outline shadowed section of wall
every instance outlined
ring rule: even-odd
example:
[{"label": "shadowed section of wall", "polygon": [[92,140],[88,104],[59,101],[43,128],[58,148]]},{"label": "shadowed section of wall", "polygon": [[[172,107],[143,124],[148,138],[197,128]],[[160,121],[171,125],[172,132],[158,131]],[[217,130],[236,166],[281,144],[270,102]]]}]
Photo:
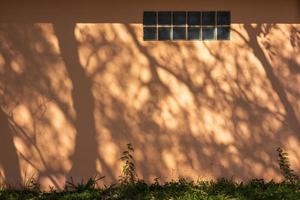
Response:
[{"label": "shadowed section of wall", "polygon": [[13,139],[13,130],[11,129],[8,117],[4,110],[3,110],[1,106],[0,111],[0,125],[1,129],[0,134],[0,165],[2,168],[2,173],[0,177],[4,176],[4,182],[10,183],[14,186],[18,186],[16,185],[23,183],[20,181],[22,181],[20,173],[19,158],[17,154]]},{"label": "shadowed section of wall", "polygon": [[[112,17],[114,23],[78,23],[91,20],[87,7],[93,12],[98,8],[82,6],[83,12],[76,17],[71,8],[70,15],[58,15],[54,18],[49,13],[51,23],[16,23],[20,18],[6,18],[8,23],[0,23],[0,104],[9,114],[9,121],[14,131],[5,139],[0,141],[1,147],[7,149],[11,152],[0,156],[0,179],[10,181],[10,174],[15,174],[23,179],[34,174],[43,186],[53,185],[58,188],[63,188],[65,181],[71,177],[77,180],[86,179],[95,174],[105,175],[104,184],[115,182],[120,174],[121,163],[119,159],[127,143],[132,143],[135,148],[135,156],[138,177],[150,181],[157,177],[164,181],[179,177],[208,179],[222,177],[244,180],[252,178],[261,178],[279,180],[281,178],[277,162],[276,148],[281,147],[288,151],[291,159],[292,166],[296,171],[300,170],[299,136],[300,106],[300,26],[294,14],[290,19],[282,18],[286,24],[281,24],[273,18],[272,24],[257,24],[245,23],[232,25],[231,41],[207,41],[149,42],[143,41],[143,29],[141,24],[127,24],[115,22],[136,22],[135,19],[116,20]],[[35,16],[44,16],[41,9],[25,20],[33,22],[41,20]],[[1,128],[8,129],[8,117],[1,119]],[[138,11],[132,15],[140,20],[144,7],[139,7]],[[233,13],[233,17],[243,19],[244,15]],[[279,3],[273,6],[277,9],[283,4]],[[234,7],[219,6],[225,10]],[[169,6],[164,4],[159,8],[164,9]],[[213,3],[204,8],[212,9]],[[283,10],[294,4],[290,2]],[[237,8],[239,4],[228,4]],[[80,4],[71,5],[78,9]],[[188,2],[186,8],[192,8]],[[69,10],[59,6],[58,10],[62,9]],[[262,21],[267,20],[260,15]]]},{"label": "shadowed section of wall", "polygon": [[[297,56],[300,49],[299,25],[233,25],[231,41],[215,42],[146,42],[142,40],[142,30],[139,25],[105,24],[78,24],[64,22],[52,24],[13,24],[1,26],[1,55],[0,59],[1,91],[7,91],[1,103],[12,115],[11,119],[16,131],[14,138],[16,148],[19,153],[20,171],[24,180],[26,174],[35,174],[44,186],[51,185],[62,188],[65,180],[72,176],[77,180],[88,178],[96,173],[106,176],[104,183],[115,182],[119,176],[121,163],[119,158],[127,143],[132,143],[135,147],[135,158],[139,177],[149,181],[156,177],[164,181],[180,176],[193,179],[225,177],[243,180],[256,177],[276,180],[280,178],[275,149],[279,146],[285,148],[290,154],[293,167],[299,171],[299,135],[297,127],[299,123],[299,61]],[[2,171],[7,171],[4,166],[5,162],[1,160]]]},{"label": "shadowed section of wall", "polygon": [[94,99],[91,90],[91,80],[86,75],[84,70],[79,61],[77,41],[74,35],[75,27],[76,24],[70,23],[61,23],[63,22],[54,24],[54,29],[57,36],[58,42],[62,57],[73,86],[72,95],[74,107],[76,114],[76,118],[74,124],[76,131],[76,138],[74,154],[71,157],[73,164],[72,168],[69,174],[70,177],[74,176],[73,180],[77,182],[81,180],[81,177],[91,177],[96,175],[96,162],[97,154],[96,133],[94,121]]},{"label": "shadowed section of wall", "polygon": [[146,10],[177,10],[181,11],[192,10],[200,11],[211,10],[229,10],[233,13],[232,18],[233,23],[299,23],[300,14],[299,9],[300,4],[298,0],[278,0],[275,2],[272,0],[250,0],[241,2],[240,0],[228,0],[224,1],[216,0],[185,0],[184,3],[180,0],[155,0],[131,0],[127,1],[119,0],[88,0],[90,1],[80,0],[75,1],[69,0],[27,0],[25,3],[18,0],[2,0],[0,3],[0,22],[58,22],[62,19],[74,22],[89,23],[142,23],[142,13]]},{"label": "shadowed section of wall", "polygon": [[[268,60],[268,55],[264,54],[268,54],[269,49],[269,45],[266,45],[266,53],[263,50],[259,45],[259,43],[257,40],[256,36],[263,34],[267,35],[271,28],[272,30],[272,25],[264,25],[266,26],[259,25],[255,28],[250,25],[246,25],[245,28],[248,33],[249,37],[249,46],[254,49],[254,55],[260,60],[265,71],[267,77],[271,84],[274,91],[275,91],[279,98],[285,110],[286,116],[286,120],[289,125],[289,126],[298,136],[300,139],[300,123],[294,109],[287,96],[287,94],[283,85],[279,79],[278,79],[273,70],[272,66],[271,61]],[[295,68],[299,68],[299,64],[297,65],[291,65]],[[265,31],[261,30],[265,28]]]}]

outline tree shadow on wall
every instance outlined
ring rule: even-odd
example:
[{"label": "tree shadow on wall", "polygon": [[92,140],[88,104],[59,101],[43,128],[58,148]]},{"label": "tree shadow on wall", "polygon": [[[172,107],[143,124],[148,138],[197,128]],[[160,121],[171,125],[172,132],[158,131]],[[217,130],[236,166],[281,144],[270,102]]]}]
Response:
[{"label": "tree shadow on wall", "polygon": [[[192,51],[189,58],[194,58],[199,68],[205,72],[205,76],[203,84],[196,84],[197,80],[192,78],[194,74],[189,74],[185,67],[189,61],[179,64],[182,70],[178,71],[170,63],[170,59],[163,62],[152,55],[143,44],[136,39],[138,35],[134,34],[134,29],[127,25],[128,30],[139,49],[152,65],[150,67],[164,70],[188,88],[193,95],[196,106],[211,108],[213,112],[221,113],[225,111],[227,106],[232,112],[231,121],[233,125],[232,134],[234,138],[234,146],[242,155],[246,162],[236,160],[230,151],[231,145],[220,144],[212,137],[208,143],[198,138],[193,136],[192,131],[189,127],[180,131],[186,134],[179,138],[180,148],[192,166],[193,161],[193,157],[186,152],[196,152],[200,162],[204,169],[215,168],[215,164],[219,163],[225,157],[229,164],[225,167],[221,163],[215,173],[218,176],[232,177],[236,175],[231,172],[239,172],[236,174],[249,174],[243,178],[255,177],[254,171],[249,175],[252,165],[247,161],[251,160],[260,165],[265,169],[277,169],[276,164],[276,156],[274,152],[276,145],[283,145],[284,138],[291,134],[282,130],[277,133],[271,128],[265,128],[264,119],[269,115],[283,124],[283,129],[287,128],[292,131],[292,135],[299,139],[299,123],[293,107],[289,101],[284,87],[273,71],[273,66],[268,62],[262,49],[258,44],[256,38],[260,33],[253,33],[247,25],[245,29],[251,39],[245,43],[253,50],[257,60],[261,63],[266,73],[268,79],[273,89],[281,101],[286,113],[284,121],[281,114],[267,109],[267,102],[261,104],[248,97],[256,95],[249,89],[252,80],[242,74],[238,74],[238,80],[233,79],[222,82],[218,82],[213,76],[211,67],[194,57]],[[220,43],[219,47],[215,49],[215,53],[206,45],[209,52],[215,58],[215,62],[212,66],[216,66],[219,64],[226,69],[224,56],[216,51],[225,47],[224,43]],[[247,124],[247,128],[252,135],[246,140],[240,138],[245,137],[241,128],[241,124]],[[274,162],[266,162],[260,154],[263,152],[270,156]],[[208,86],[213,86],[215,92],[215,96],[211,98],[207,90]],[[230,83],[232,93],[225,92],[222,85]],[[246,66],[240,66],[238,61],[240,57],[236,51],[235,60],[238,69]],[[184,116],[188,116],[189,111],[182,107],[181,112]],[[208,148],[211,150],[213,156],[207,156],[204,151]],[[173,55],[180,55],[180,46],[178,46],[178,51],[173,52]],[[182,120],[189,124],[188,117],[182,117]],[[166,46],[176,46],[174,43],[167,43]],[[239,116],[240,110],[245,113],[243,117]],[[166,133],[169,130],[162,130],[159,135]],[[218,104],[223,104],[224,108],[218,108]],[[167,58],[175,59],[171,54]],[[278,140],[274,140],[274,135],[277,135]],[[255,72],[250,71],[253,77]],[[263,27],[258,24],[258,29]],[[266,87],[261,90],[269,90]],[[173,129],[172,134],[177,133]],[[156,144],[161,143],[157,139]],[[163,89],[165,85],[160,85]],[[271,122],[268,126],[272,126]],[[279,136],[276,134],[284,134]],[[274,141],[273,145],[270,141]],[[294,87],[293,90],[298,89]]]},{"label": "tree shadow on wall", "polygon": [[[267,55],[272,53],[270,48],[267,43],[263,44],[267,52],[265,53],[257,41],[257,37],[262,34],[268,35],[268,31],[274,27],[271,25],[265,25],[265,27],[261,24],[254,28],[250,25],[245,25],[245,29],[249,35],[249,39],[248,43],[251,48],[254,49],[254,54],[260,61],[265,71],[267,77],[271,84],[273,89],[276,93],[285,109],[286,117],[285,121],[286,121],[290,129],[292,129],[297,135],[300,140],[300,123],[298,119],[294,109],[287,96],[287,93],[280,79],[276,75],[271,64],[272,60],[270,60],[272,55]],[[289,63],[289,67],[295,69],[292,71],[299,69],[299,65],[294,65],[297,63]],[[295,33],[291,35],[293,39]]]},{"label": "tree shadow on wall", "polygon": [[[11,112],[22,105],[26,105],[25,111],[29,110],[31,119],[28,123],[34,125],[34,130],[30,130],[25,126],[20,126],[16,123],[11,124],[16,132],[15,136],[21,138],[22,142],[22,151],[19,158],[23,160],[37,172],[35,178],[39,179],[47,176],[57,188],[62,188],[60,177],[67,174],[65,170],[55,154],[51,153],[51,148],[55,147],[60,148],[67,144],[62,143],[56,138],[61,136],[65,132],[57,132],[53,129],[49,134],[53,134],[51,143],[47,142],[50,148],[45,148],[37,138],[47,136],[47,127],[53,127],[50,120],[44,113],[49,103],[55,102],[55,104],[67,119],[69,123],[74,124],[76,131],[76,137],[74,157],[72,155],[73,166],[66,179],[75,174],[74,180],[78,181],[77,177],[90,177],[96,174],[96,164],[97,152],[94,116],[93,97],[91,91],[91,81],[85,76],[85,72],[80,63],[77,51],[77,41],[75,40],[74,31],[75,24],[69,23],[62,23],[54,25],[62,55],[56,53],[44,34],[43,29],[34,25],[6,24],[1,26],[1,37],[2,41],[1,50],[1,55],[4,55],[4,66],[1,66],[6,70],[1,75],[3,91],[1,99],[3,106],[7,106]],[[3,150],[1,154],[1,164],[7,181],[12,180],[20,182],[21,178],[14,178],[20,174],[18,159],[13,141],[13,136],[11,132],[7,132],[6,123],[8,119],[1,116],[1,127],[5,128],[1,141]],[[62,97],[66,87],[64,83],[69,76],[73,87],[72,98],[76,115],[74,118],[69,102],[66,103]],[[53,74],[53,71],[60,70],[54,67],[61,59],[65,63],[67,76],[64,81],[63,74]],[[58,83],[58,88],[53,82],[54,76],[62,76]],[[36,128],[35,124],[40,124],[43,128]],[[43,50],[36,49],[35,43]],[[47,139],[42,139],[45,144]],[[15,118],[17,117],[12,115],[11,119]],[[36,153],[39,154],[35,160]],[[14,64],[18,69],[14,69]],[[50,151],[50,155],[46,154]],[[10,154],[15,153],[15,156]]]},{"label": "tree shadow on wall", "polygon": [[[241,35],[246,45],[238,48],[245,50],[251,48],[255,57],[262,66],[266,74],[266,78],[254,70],[256,66],[237,50],[227,49],[226,43],[211,44],[204,42],[200,52],[196,43],[146,43],[140,40],[137,29],[132,25],[96,25],[92,31],[85,27],[81,29],[71,22],[53,23],[54,32],[35,25],[9,25],[1,27],[1,54],[5,55],[5,71],[1,73],[1,87],[6,88],[3,105],[13,110],[20,104],[25,105],[30,114],[32,121],[26,123],[39,124],[46,129],[32,129],[23,124],[22,129],[15,129],[30,139],[21,138],[28,154],[20,157],[34,167],[41,177],[49,177],[52,183],[61,188],[61,177],[87,178],[100,172],[107,176],[108,182],[116,181],[119,171],[118,158],[127,142],[132,142],[137,151],[137,169],[142,178],[150,180],[154,177],[159,177],[163,180],[169,180],[170,170],[178,168],[180,172],[172,177],[183,176],[191,177],[197,174],[207,174],[212,177],[234,177],[245,179],[258,176],[257,168],[278,173],[275,151],[276,147],[285,145],[285,137],[296,136],[299,140],[299,126],[297,100],[299,93],[296,87],[285,85],[289,80],[274,71],[274,65],[270,62],[256,38],[261,32],[263,25],[256,27],[244,26],[250,40]],[[13,160],[1,153],[1,162],[6,178],[13,174],[21,176],[19,167],[9,168],[19,162],[16,150],[13,143],[13,136],[9,133],[1,142],[6,145],[0,147],[9,152]],[[71,168],[63,167],[62,161],[56,158],[62,147],[69,148],[67,144],[59,140],[68,124],[75,129],[74,150],[67,159],[71,162]],[[55,108],[61,115],[52,115],[60,121],[65,118],[66,122],[61,128],[55,129],[58,125],[41,110],[50,110]],[[255,98],[260,98],[253,87],[256,83],[268,96],[276,94],[280,102],[268,98],[265,102]],[[236,75],[228,69],[228,54],[223,55],[221,49],[232,52],[230,57],[233,61],[230,66]],[[278,107],[283,106],[284,112],[270,109],[267,104],[273,104]],[[55,51],[51,39],[52,35],[57,39],[59,52]],[[146,71],[149,77],[146,81],[140,77],[139,69]],[[284,63],[295,63],[290,67],[297,69],[296,61],[282,58]],[[202,53],[213,58],[211,62],[199,57]],[[8,123],[8,118],[4,117],[0,124],[5,128]],[[43,144],[35,136],[51,139]],[[217,68],[222,69],[222,76],[215,76]],[[191,96],[187,103],[182,103],[182,97]],[[70,90],[71,100],[64,100]],[[295,97],[294,101],[289,100],[287,93]],[[83,36],[80,40],[74,34],[78,32]],[[297,39],[293,39],[292,43],[297,49]],[[49,100],[40,103],[40,96]],[[148,98],[137,101],[143,94]],[[72,89],[66,90],[68,80]],[[86,59],[80,57],[79,50],[84,55]],[[281,126],[273,127],[274,121]],[[257,84],[257,77],[263,84]],[[19,73],[17,62],[22,69]],[[90,73],[92,63],[95,68]],[[52,146],[58,148],[53,153]],[[100,170],[95,165],[99,162]],[[264,48],[271,53],[272,49]],[[20,133],[16,133],[16,137],[20,137]],[[245,70],[245,65],[251,66]],[[271,84],[271,90],[266,84]],[[37,161],[42,159],[42,165]]]},{"label": "tree shadow on wall", "polygon": [[0,124],[1,128],[0,139],[0,166],[2,166],[3,174],[5,178],[5,182],[10,183],[14,185],[19,185],[22,181],[20,171],[19,163],[19,159],[16,150],[13,139],[14,134],[6,112],[1,107],[0,110]]},{"label": "tree shadow on wall", "polygon": [[69,175],[76,174],[75,181],[80,181],[81,178],[77,179],[79,177],[93,177],[96,173],[96,164],[97,152],[96,133],[94,115],[95,106],[94,105],[94,98],[91,90],[92,82],[87,76],[80,62],[78,52],[78,45],[75,36],[75,23],[54,23],[54,28],[58,41],[63,61],[73,85],[72,96],[74,108],[76,111],[76,118],[74,124],[76,131],[76,138],[74,154],[71,158],[73,162]]}]

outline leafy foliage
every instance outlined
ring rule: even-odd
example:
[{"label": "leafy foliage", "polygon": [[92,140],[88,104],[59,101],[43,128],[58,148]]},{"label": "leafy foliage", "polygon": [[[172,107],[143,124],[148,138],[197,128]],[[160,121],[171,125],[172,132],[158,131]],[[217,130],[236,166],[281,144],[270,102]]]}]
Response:
[{"label": "leafy foliage", "polygon": [[29,178],[28,177],[27,179],[25,174],[25,179],[22,185],[24,189],[25,190],[30,191],[39,192],[41,191],[41,187],[40,184],[33,175]]},{"label": "leafy foliage", "polygon": [[124,164],[122,168],[122,174],[119,180],[122,184],[131,184],[136,182],[137,178],[137,176],[135,168],[134,159],[132,153],[133,155],[134,149],[131,143],[127,144],[127,150],[124,151],[120,159],[124,162]]},{"label": "leafy foliage", "polygon": [[99,188],[91,190],[83,190],[78,187],[78,190],[55,192],[39,192],[20,190],[4,190],[0,191],[0,199],[7,199],[11,200],[24,199],[38,200],[36,199],[47,200],[55,199],[60,200],[86,200],[93,199],[106,200],[205,200],[258,200],[293,200],[300,199],[300,192],[299,188],[285,182],[280,183],[276,183],[272,181],[266,182],[260,179],[255,179],[251,181],[243,183],[234,182],[230,180],[222,179],[215,181],[203,181],[195,182],[184,179],[180,179],[162,184],[156,182],[152,184],[148,184],[142,181],[137,181],[131,184],[121,184],[103,188]]},{"label": "leafy foliage", "polygon": [[290,167],[288,156],[281,148],[277,148],[279,165],[285,177],[285,181],[278,183],[272,181],[266,182],[262,179],[254,179],[248,182],[236,182],[222,178],[215,181],[201,181],[195,182],[182,178],[161,184],[157,177],[151,185],[145,182],[137,179],[133,155],[134,149],[132,145],[128,143],[127,150],[123,152],[121,159],[124,163],[122,170],[122,175],[120,178],[120,184],[113,184],[109,186],[97,187],[97,183],[105,177],[96,177],[91,178],[86,182],[74,183],[73,179],[67,182],[64,190],[59,192],[53,189],[49,192],[45,192],[41,191],[38,182],[32,177],[25,182],[23,190],[17,190],[9,188],[4,188],[0,189],[0,200],[16,200],[20,199],[29,200],[87,200],[175,200],[257,200],[293,200],[300,199],[300,195],[299,178]]},{"label": "leafy foliage", "polygon": [[298,180],[299,182],[299,178],[295,173],[293,169],[291,169],[291,168],[288,156],[288,153],[283,151],[283,149],[279,148],[277,148],[278,156],[278,160],[279,166],[286,181],[290,183],[295,184]]},{"label": "leafy foliage", "polygon": [[71,176],[71,181],[67,181],[65,186],[65,190],[68,191],[76,191],[80,192],[92,190],[95,190],[98,182],[99,181],[104,178],[104,176],[100,177],[94,176],[96,177],[90,178],[89,178],[87,182],[85,182],[82,180],[81,182],[77,183],[74,182],[72,177]]}]

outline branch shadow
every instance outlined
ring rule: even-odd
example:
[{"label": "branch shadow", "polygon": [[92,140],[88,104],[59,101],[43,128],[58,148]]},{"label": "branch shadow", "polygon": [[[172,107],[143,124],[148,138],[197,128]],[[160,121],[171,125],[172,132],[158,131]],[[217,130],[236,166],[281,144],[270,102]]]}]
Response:
[{"label": "branch shadow", "polygon": [[14,134],[11,128],[11,126],[8,118],[6,113],[5,112],[1,106],[0,111],[0,124],[1,128],[0,149],[0,165],[2,166],[3,174],[2,174],[5,178],[5,182],[14,186],[18,186],[22,181],[20,171],[18,155],[17,156],[16,148],[14,144],[13,137]]},{"label": "branch shadow", "polygon": [[[291,144],[290,150],[298,159],[295,147],[299,142],[299,95],[297,78],[299,65],[297,60],[286,56],[275,50],[274,41],[267,40],[275,31],[284,35],[286,30],[277,30],[276,26],[259,24],[255,28],[247,24],[234,30],[233,42],[160,42],[148,43],[141,40],[141,30],[137,25],[108,23],[98,24],[79,24],[63,21],[45,25],[28,24],[2,25],[0,30],[1,44],[1,55],[4,59],[0,66],[2,105],[12,112],[12,124],[18,134],[6,138],[5,146],[0,146],[8,150],[14,159],[8,160],[6,156],[0,162],[6,177],[10,174],[21,176],[25,163],[37,171],[39,180],[49,179],[48,183],[62,189],[65,180],[71,177],[78,181],[88,178],[98,173],[106,175],[105,183],[116,182],[119,174],[121,162],[119,158],[127,143],[132,143],[136,149],[135,156],[139,177],[151,182],[157,176],[163,181],[179,177],[208,179],[222,177],[244,180],[255,178],[279,178],[275,149],[279,146],[287,147]],[[297,53],[299,49],[297,26],[289,25],[290,31],[288,35],[293,53]],[[288,66],[287,75],[278,73],[283,66]],[[13,139],[20,141],[18,149],[13,148]],[[4,117],[0,125],[5,128],[8,121]],[[8,168],[18,162],[21,168]],[[257,38],[265,39],[263,46]],[[293,78],[294,84],[287,83]]]}]

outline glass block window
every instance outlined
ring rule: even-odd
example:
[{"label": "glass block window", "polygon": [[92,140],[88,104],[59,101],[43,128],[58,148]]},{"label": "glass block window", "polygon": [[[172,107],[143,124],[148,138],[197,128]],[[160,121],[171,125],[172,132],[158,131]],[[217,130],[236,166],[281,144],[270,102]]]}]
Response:
[{"label": "glass block window", "polygon": [[172,23],[172,39],[175,40],[186,40],[186,12],[182,11],[172,12]]},{"label": "glass block window", "polygon": [[158,12],[158,25],[162,25],[171,26],[172,22],[172,12]]},{"label": "glass block window", "polygon": [[143,23],[144,27],[143,28],[144,36],[144,40],[146,41],[157,40],[157,12],[153,11],[149,12],[144,12]]},{"label": "glass block window", "polygon": [[172,38],[172,26],[171,28],[172,22],[172,12],[166,12],[162,11],[164,12],[158,12],[158,40],[171,40]]},{"label": "glass block window", "polygon": [[145,11],[143,18],[143,26],[144,39],[145,41],[168,40],[229,40],[230,38],[231,13],[228,11],[203,11],[205,12],[191,11]]},{"label": "glass block window", "polygon": [[188,40],[201,40],[202,38],[201,21],[202,15],[201,17],[201,12],[187,12],[187,30]]},{"label": "glass block window", "polygon": [[171,31],[171,27],[158,27],[158,40],[170,40],[172,39],[171,35],[172,37]]},{"label": "glass block window", "polygon": [[217,33],[217,39],[220,40],[229,40],[230,38],[230,33],[231,27],[230,29],[231,21],[231,15],[229,11],[218,11],[216,17],[217,17],[216,21]]}]

